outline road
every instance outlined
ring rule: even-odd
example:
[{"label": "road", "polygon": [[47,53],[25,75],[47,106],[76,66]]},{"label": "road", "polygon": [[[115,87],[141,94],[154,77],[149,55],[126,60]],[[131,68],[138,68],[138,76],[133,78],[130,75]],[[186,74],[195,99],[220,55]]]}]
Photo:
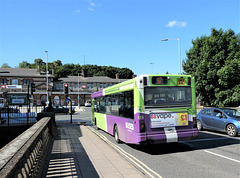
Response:
[{"label": "road", "polygon": [[[123,154],[128,153],[135,161],[131,162],[137,166],[140,165],[143,169],[140,168],[141,171],[155,172],[156,174],[150,173],[155,177],[160,176],[165,178],[180,177],[188,178],[195,177],[205,177],[218,178],[222,177],[233,178],[240,178],[240,136],[232,138],[223,133],[208,131],[200,131],[197,139],[177,143],[173,143],[153,145],[134,145],[122,143],[120,144],[116,144],[114,138],[110,135],[100,130],[96,131],[105,137],[119,150],[123,150]],[[90,122],[90,108],[84,108],[86,111],[78,112],[73,116],[73,122]],[[58,121],[62,121],[66,120],[66,115],[60,115],[55,117]]]}]

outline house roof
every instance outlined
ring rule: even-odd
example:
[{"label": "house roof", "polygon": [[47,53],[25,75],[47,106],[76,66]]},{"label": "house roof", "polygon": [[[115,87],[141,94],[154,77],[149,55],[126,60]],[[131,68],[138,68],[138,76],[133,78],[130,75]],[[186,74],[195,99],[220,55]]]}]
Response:
[{"label": "house roof", "polygon": [[[84,82],[89,83],[96,83],[94,82],[103,83],[117,83],[122,82],[127,80],[129,79],[115,79],[105,76],[99,76],[89,77],[85,77],[79,76],[79,82],[84,83]],[[78,76],[70,76],[66,77],[60,78],[58,80],[60,81],[73,83],[74,82],[78,82]]]},{"label": "house roof", "polygon": [[[38,70],[36,69],[19,68],[18,68],[0,68],[0,78],[1,76],[8,77],[14,77],[12,76],[17,77],[45,77],[46,75],[46,73],[44,72],[38,72]],[[50,77],[54,77],[53,75],[49,74],[48,76]]]}]

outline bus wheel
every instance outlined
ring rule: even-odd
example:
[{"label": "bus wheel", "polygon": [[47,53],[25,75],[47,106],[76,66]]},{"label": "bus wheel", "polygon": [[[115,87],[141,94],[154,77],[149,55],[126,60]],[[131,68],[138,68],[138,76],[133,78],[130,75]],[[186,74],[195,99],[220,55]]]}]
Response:
[{"label": "bus wheel", "polygon": [[115,141],[118,143],[120,143],[119,135],[118,130],[118,128],[116,124],[114,128],[114,133]]}]

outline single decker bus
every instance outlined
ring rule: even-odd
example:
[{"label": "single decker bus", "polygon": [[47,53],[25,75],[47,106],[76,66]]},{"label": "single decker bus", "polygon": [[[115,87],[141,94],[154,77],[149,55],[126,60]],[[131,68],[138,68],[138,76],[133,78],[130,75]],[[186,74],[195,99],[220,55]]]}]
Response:
[{"label": "single decker bus", "polygon": [[148,143],[152,144],[159,143],[177,142],[192,139],[198,135],[196,116],[196,105],[195,82],[194,78],[189,75],[141,75],[137,77],[109,87],[105,89],[92,93],[92,110],[91,119],[93,124],[97,127],[105,131],[114,136],[117,143],[122,142],[134,144],[144,144]]}]

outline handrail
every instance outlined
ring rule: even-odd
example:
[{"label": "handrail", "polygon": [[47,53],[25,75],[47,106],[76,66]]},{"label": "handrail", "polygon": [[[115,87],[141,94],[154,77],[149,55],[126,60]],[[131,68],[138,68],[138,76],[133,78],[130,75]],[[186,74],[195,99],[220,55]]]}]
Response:
[{"label": "handrail", "polygon": [[44,162],[50,147],[53,136],[54,123],[53,118],[49,117],[44,117],[35,124],[20,135],[0,150],[1,159],[0,160],[0,177],[41,177],[41,173],[44,166]]}]

